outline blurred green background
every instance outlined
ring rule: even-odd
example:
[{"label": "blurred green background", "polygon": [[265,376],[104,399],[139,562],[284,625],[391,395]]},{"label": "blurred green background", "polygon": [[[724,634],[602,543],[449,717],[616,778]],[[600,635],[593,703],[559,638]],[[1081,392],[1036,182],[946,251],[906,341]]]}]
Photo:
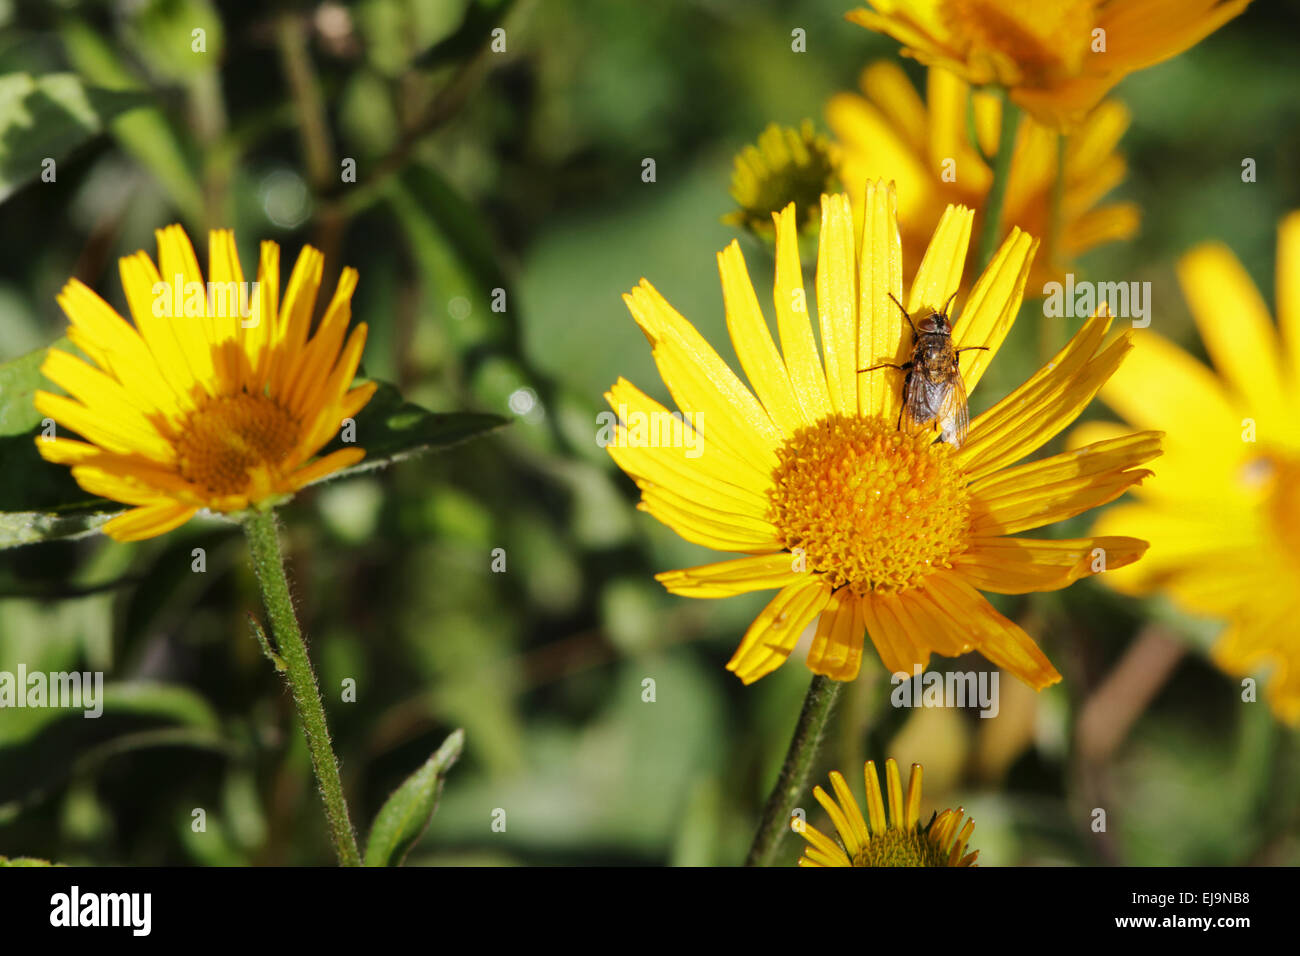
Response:
[{"label": "blurred green background", "polygon": [[[714,559],[634,509],[635,489],[594,442],[601,394],[620,374],[665,400],[647,345],[618,298],[644,275],[729,358],[714,253],[727,243],[731,157],[769,122],[821,121],[824,100],[897,45],[842,20],[849,0],[753,0],[281,3],[148,0],[0,2],[0,74],[74,74],[95,90],[73,114],[56,95],[25,129],[0,96],[0,361],[46,346],[66,328],[54,294],[76,275],[124,312],[115,259],[153,244],[152,229],[181,220],[206,260],[206,229],[233,225],[248,270],[260,238],[327,251],[327,286],[344,263],[361,270],[353,313],[371,326],[364,368],[428,408],[502,412],[512,426],[448,452],[303,493],[284,513],[295,583],[357,826],[363,835],[381,802],[458,725],[468,737],[432,825],[408,864],[735,864],[742,859],[810,678],[801,657],[749,689],[722,668],[765,596],[698,602],[665,594],[652,573]],[[333,858],[290,699],[249,633],[248,614],[262,614],[241,536],[228,524],[196,521],[161,539],[128,546],[96,537],[0,552],[0,670],[104,670],[111,690],[102,719],[45,709],[0,712],[0,853],[96,864],[324,864]],[[1263,705],[1241,706],[1236,686],[1203,656],[1215,628],[1083,582],[1061,593],[996,601],[1039,639],[1066,679],[1039,695],[1005,677],[996,720],[952,710],[894,711],[883,701],[889,683],[874,655],[846,696],[816,776],[840,767],[860,795],[863,758],[926,764],[925,810],[962,803],[974,818],[981,864],[1300,864],[1300,746]],[[1182,57],[1127,79],[1116,91],[1135,116],[1122,146],[1131,174],[1115,195],[1142,205],[1140,236],[1093,251],[1076,273],[1153,283],[1154,327],[1199,351],[1172,269],[1177,255],[1207,237],[1227,241],[1272,301],[1275,224],[1300,202],[1300,103],[1294,95],[1300,16],[1292,3],[1262,2]],[[977,413],[1033,371],[1039,311],[1029,306],[972,404]],[[59,157],[55,182],[22,181],[13,163],[39,148]],[[770,288],[769,252],[742,238],[756,286]],[[1241,183],[1242,158],[1257,159],[1258,183]],[[807,53],[791,53],[791,29],[807,31]],[[977,656],[931,666],[985,670]],[[191,572],[193,548],[207,549],[207,572]],[[1056,527],[1059,536],[1082,533],[1087,518]],[[642,159],[656,160],[656,182],[642,182]],[[193,809],[206,810],[207,832],[192,832]],[[1092,831],[1095,807],[1107,810],[1107,832]],[[356,702],[340,701],[344,679],[356,680]],[[803,804],[818,827],[826,818],[809,795]],[[494,27],[504,27],[505,51],[489,48]],[[193,29],[203,28],[206,53],[192,52]],[[504,549],[506,571],[492,572],[493,549]],[[339,179],[351,158],[357,183]]]}]

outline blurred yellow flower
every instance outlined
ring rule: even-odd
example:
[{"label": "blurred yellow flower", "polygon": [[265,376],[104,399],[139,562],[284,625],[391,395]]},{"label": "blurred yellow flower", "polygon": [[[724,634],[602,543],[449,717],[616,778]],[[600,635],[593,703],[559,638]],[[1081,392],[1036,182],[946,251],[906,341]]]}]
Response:
[{"label": "blurred yellow flower", "polygon": [[[1142,488],[1139,501],[1109,510],[1098,519],[1096,533],[1123,526],[1141,529],[1151,540],[1151,550],[1140,566],[1104,576],[1107,583],[1130,594],[1166,593],[1187,612],[1224,619],[1227,623],[1212,652],[1216,662],[1236,677],[1269,671],[1268,696],[1275,713],[1291,725],[1300,724],[1300,416],[1300,216],[1294,211],[1281,224],[1276,264],[1278,331],[1258,290],[1233,254],[1218,242],[1197,247],[1179,262],[1178,276],[1215,372],[1149,329],[1135,336],[1133,355],[1100,395],[1125,420],[1142,427],[1157,424],[1169,433],[1159,476]],[[1121,425],[1088,422],[1071,436],[1074,443],[1088,442],[1124,431]]]},{"label": "blurred yellow flower", "polygon": [[1013,101],[1052,128],[1067,129],[1077,124],[1124,76],[1176,56],[1245,10],[1251,0],[868,0],[872,9],[861,8],[847,13],[848,20],[899,40],[907,54],[928,65],[945,68],[975,85],[995,84],[1008,88]]},{"label": "blurred yellow flower", "polygon": [[[977,145],[970,141],[968,117],[972,94],[966,82],[937,67],[929,70],[925,103],[901,68],[891,62],[879,62],[864,70],[860,81],[865,97],[845,92],[831,97],[826,108],[827,121],[839,144],[842,176],[860,206],[862,182],[889,176],[897,181],[904,254],[909,258],[919,257],[946,205],[960,203],[976,209],[976,235],[980,234],[986,197],[992,185],[993,172],[981,154],[995,155],[999,140],[1001,104],[994,95],[974,93]],[[1027,116],[1021,118],[1013,154],[999,235],[1005,235],[1014,225],[1045,240],[1029,282],[1031,290],[1060,277],[1073,258],[1104,242],[1128,238],[1138,230],[1139,214],[1135,204],[1126,202],[1097,206],[1100,199],[1122,181],[1126,173],[1125,159],[1114,150],[1129,124],[1129,111],[1116,101],[1106,101],[1093,110],[1067,142],[1059,243],[1053,244],[1051,213],[1058,163],[1058,134]]]},{"label": "blurred yellow flower", "polygon": [[821,195],[835,190],[838,185],[836,149],[827,137],[816,134],[811,120],[805,120],[798,130],[773,123],[766,128],[754,145],[748,145],[735,157],[730,193],[739,208],[723,217],[723,221],[769,237],[773,234],[772,215],[791,202],[795,203],[797,226],[801,232],[816,218]]},{"label": "blurred yellow flower", "polygon": [[366,326],[360,323],[345,340],[357,271],[345,268],[314,335],[308,336],[322,276],[323,255],[304,246],[280,303],[278,244],[262,242],[257,284],[245,286],[232,232],[218,229],[210,234],[208,284],[204,282],[192,245],[180,225],[157,230],[158,266],[142,251],[120,260],[121,279],[134,327],[80,281],[70,280],[57,299],[70,320],[69,339],[94,362],[93,366],[68,352],[50,348],[41,372],[69,395],[37,391],[36,409],[88,441],[37,436],[38,450],[49,461],[70,466],[77,483],[90,493],[135,506],[107,523],[103,530],[117,540],[136,540],[163,534],[190,519],[200,509],[232,513],[272,503],[365,457],[362,448],[348,448],[314,459],[346,419],[356,415],[376,391],[374,382],[351,388],[365,342]]},{"label": "blurred yellow flower", "polygon": [[886,761],[886,792],[882,793],[874,761],[868,761],[864,767],[867,813],[866,819],[842,775],[834,770],[830,775],[834,799],[819,786],[814,788],[814,796],[830,817],[839,836],[836,841],[800,819],[792,820],[791,827],[809,843],[798,863],[804,867],[973,867],[979,851],[965,852],[975,825],[969,818],[963,823],[964,808],[946,809],[922,826],[920,822],[922,766],[914,762],[905,798],[897,763],[891,758]]},{"label": "blurred yellow flower", "polygon": [[[711,599],[774,588],[780,591],[752,624],[727,667],[749,684],[782,665],[808,625],[818,620],[807,663],[814,672],[845,681],[858,675],[865,630],[889,671],[910,673],[934,652],[954,657],[973,649],[1038,689],[1061,679],[1029,634],[995,610],[979,590],[1013,594],[1061,588],[1098,568],[1099,548],[1112,568],[1138,559],[1146,543],[1130,538],[1050,540],[1010,537],[1111,501],[1149,473],[1136,467],[1159,454],[1159,433],[1136,433],[1089,449],[1011,467],[1069,425],[1117,366],[1128,348],[1128,332],[1103,350],[1109,315],[1092,317],[1052,362],[973,423],[961,447],[935,441],[933,430],[899,430],[902,375],[888,368],[864,373],[867,366],[908,360],[911,336],[892,296],[912,313],[944,307],[960,282],[973,220],[971,210],[954,205],[943,215],[904,302],[902,256],[894,189],[879,183],[867,186],[860,232],[847,195],[823,196],[815,288],[822,357],[818,356],[802,279],[793,205],[777,214],[774,302],[782,351],[777,351],[736,241],[718,255],[728,330],[752,392],[690,324],[645,280],[624,299],[651,344],[659,372],[682,413],[676,416],[623,378],[605,396],[620,420],[607,450],[642,490],[641,507],[691,542],[749,556],[657,575],[670,592]],[[966,389],[975,388],[1016,317],[1037,241],[1014,228],[962,304],[952,332]]]}]

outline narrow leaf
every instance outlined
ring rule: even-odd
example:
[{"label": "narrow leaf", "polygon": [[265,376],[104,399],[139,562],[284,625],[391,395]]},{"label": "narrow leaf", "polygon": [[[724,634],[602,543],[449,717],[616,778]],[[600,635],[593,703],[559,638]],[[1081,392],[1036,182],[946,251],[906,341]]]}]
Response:
[{"label": "narrow leaf", "polygon": [[464,743],[464,731],[457,728],[422,767],[409,777],[389,798],[376,816],[366,849],[365,862],[368,867],[400,866],[409,852],[425,831],[435,811],[446,773],[461,755]]},{"label": "narrow leaf", "polygon": [[[365,449],[366,457],[357,465],[331,475],[329,479],[375,469],[427,451],[447,448],[507,424],[507,419],[496,415],[470,412],[434,413],[404,400],[394,386],[381,383],[374,397],[356,417],[355,446]],[[346,447],[340,434],[321,454]]]}]

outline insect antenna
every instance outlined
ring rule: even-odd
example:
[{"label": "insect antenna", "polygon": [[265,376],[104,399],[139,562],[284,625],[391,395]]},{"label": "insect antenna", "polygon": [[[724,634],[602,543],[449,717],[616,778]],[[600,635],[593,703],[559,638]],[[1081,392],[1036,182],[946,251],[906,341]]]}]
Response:
[{"label": "insect antenna", "polygon": [[892,293],[887,292],[888,296],[900,310],[907,321],[912,330],[914,337],[919,334],[908,312],[898,300],[894,297]]},{"label": "insect antenna", "polygon": [[951,315],[950,310],[952,304],[959,290],[954,290],[954,291],[945,305],[942,315],[949,316]]}]

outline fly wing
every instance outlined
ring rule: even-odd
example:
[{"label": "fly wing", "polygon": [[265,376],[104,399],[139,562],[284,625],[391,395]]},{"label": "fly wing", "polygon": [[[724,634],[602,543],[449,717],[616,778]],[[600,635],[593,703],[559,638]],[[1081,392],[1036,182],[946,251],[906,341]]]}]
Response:
[{"label": "fly wing", "polygon": [[934,421],[940,397],[937,393],[938,386],[928,381],[923,371],[914,368],[906,380],[903,397],[903,417],[908,424],[908,432],[914,432]]},{"label": "fly wing", "polygon": [[960,372],[953,375],[947,386],[936,415],[942,431],[942,440],[955,448],[960,448],[966,441],[969,425],[969,415],[967,395]]}]

